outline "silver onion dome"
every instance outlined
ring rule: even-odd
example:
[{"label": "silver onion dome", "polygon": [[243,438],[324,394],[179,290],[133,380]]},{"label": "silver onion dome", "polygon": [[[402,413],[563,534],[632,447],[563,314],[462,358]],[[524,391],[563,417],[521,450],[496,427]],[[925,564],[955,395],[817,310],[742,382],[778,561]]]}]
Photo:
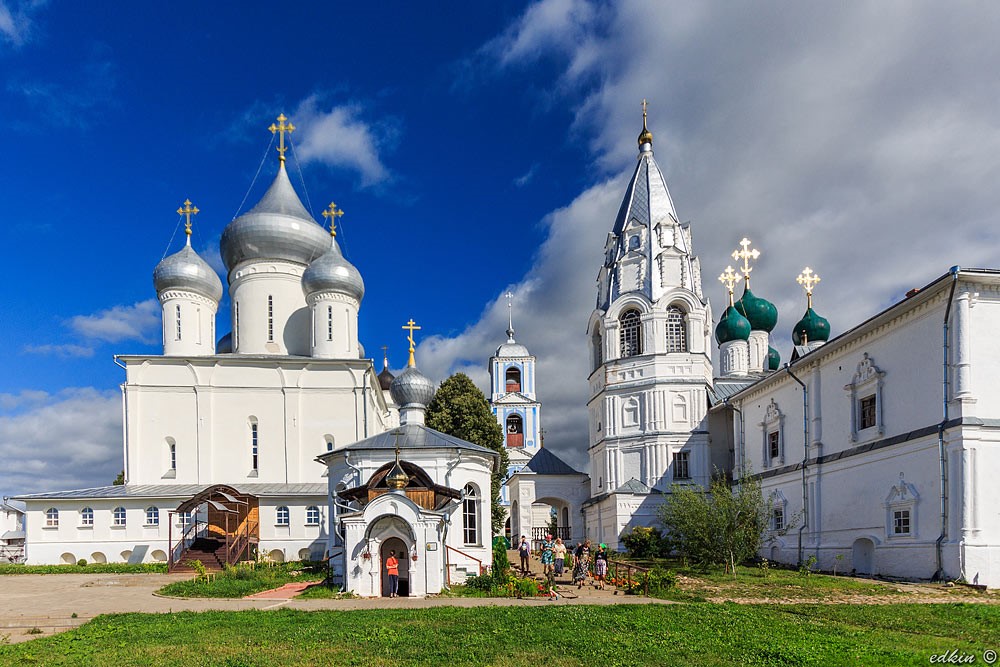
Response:
[{"label": "silver onion dome", "polygon": [[364,294],[364,283],[360,273],[351,263],[344,258],[335,238],[328,237],[330,241],[328,250],[321,256],[309,264],[302,277],[302,286],[304,294],[308,297],[314,294],[322,292],[334,292],[348,295],[360,301]]},{"label": "silver onion dome", "polygon": [[422,406],[428,405],[436,393],[436,388],[433,382],[421,373],[416,367],[410,366],[392,380],[390,387],[390,395],[397,405],[403,407],[416,404]]},{"label": "silver onion dome", "polygon": [[153,280],[155,291],[159,294],[167,290],[179,290],[196,293],[218,303],[223,293],[222,284],[216,272],[187,244],[182,250],[163,259],[154,269]]},{"label": "silver onion dome", "polygon": [[501,345],[497,348],[495,356],[498,357],[528,357],[530,354],[525,346],[514,342],[508,342]]},{"label": "silver onion dome", "polygon": [[231,271],[242,262],[255,259],[285,260],[307,265],[329,249],[329,235],[314,220],[302,204],[289,180],[283,162],[274,180],[262,199],[251,210],[229,223],[221,236],[220,251],[227,269]]}]

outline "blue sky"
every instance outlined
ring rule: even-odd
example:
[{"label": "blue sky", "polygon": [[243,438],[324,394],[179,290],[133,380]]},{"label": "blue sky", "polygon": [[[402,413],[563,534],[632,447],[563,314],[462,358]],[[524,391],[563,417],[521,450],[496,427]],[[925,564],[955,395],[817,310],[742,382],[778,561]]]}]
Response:
[{"label": "blue sky", "polygon": [[[685,2],[381,3],[364,10],[355,3],[53,3],[0,0],[0,106],[9,148],[0,171],[4,203],[0,361],[0,458],[0,494],[104,484],[122,467],[117,385],[124,379],[111,355],[158,351],[159,322],[150,273],[163,254],[181,248],[176,209],[188,197],[199,207],[193,246],[217,265],[218,238],[230,218],[257,200],[277,167],[273,150],[253,180],[271,139],[267,126],[282,111],[298,126],[290,168],[293,182],[316,214],[333,199],[346,211],[340,242],[367,282],[359,333],[371,357],[388,344],[393,368],[405,364],[404,322],[412,316],[423,327],[418,362],[436,380],[463,369],[485,387],[485,362],[506,328],[505,290],[514,290],[517,338],[539,357],[539,385],[548,445],[577,467],[586,463],[586,328],[602,251],[635,159],[641,100],[648,97],[655,151],[682,219],[693,221],[694,245],[717,316],[725,296],[715,280],[744,234],[762,250],[754,290],[780,307],[775,346],[788,357],[788,332],[805,306],[794,276],[808,263],[822,276],[815,304],[839,334],[952,266],[1000,266],[995,216],[1000,206],[999,9],[989,6],[889,2],[838,6]],[[225,304],[217,330],[229,330]]]}]

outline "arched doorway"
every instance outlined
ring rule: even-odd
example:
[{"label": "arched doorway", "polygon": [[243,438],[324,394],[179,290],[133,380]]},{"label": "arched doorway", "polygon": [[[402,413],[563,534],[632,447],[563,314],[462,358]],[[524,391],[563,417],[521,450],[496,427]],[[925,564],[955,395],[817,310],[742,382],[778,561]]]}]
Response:
[{"label": "arched doorway", "polygon": [[865,538],[860,538],[855,541],[853,545],[852,556],[852,564],[856,575],[859,574],[869,575],[874,574],[874,556],[875,546],[872,540]]},{"label": "arched doorway", "polygon": [[388,597],[390,592],[388,575],[386,570],[385,563],[389,556],[391,551],[395,554],[398,561],[399,576],[398,597],[409,597],[409,556],[405,543],[399,537],[392,537],[384,541],[380,549],[380,557],[382,566],[381,589],[381,597]]}]

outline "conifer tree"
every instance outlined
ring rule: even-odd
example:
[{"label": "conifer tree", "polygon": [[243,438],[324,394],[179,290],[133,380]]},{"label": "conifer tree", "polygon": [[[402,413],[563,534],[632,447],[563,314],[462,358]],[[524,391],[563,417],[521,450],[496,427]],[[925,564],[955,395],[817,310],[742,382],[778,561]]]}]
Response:
[{"label": "conifer tree", "polygon": [[491,528],[494,535],[502,533],[506,518],[506,512],[500,504],[500,489],[506,473],[509,461],[505,447],[503,430],[493,414],[484,395],[468,376],[462,373],[456,373],[442,383],[426,410],[425,421],[429,427],[439,431],[498,452],[501,457],[491,476],[491,500],[492,517]]}]

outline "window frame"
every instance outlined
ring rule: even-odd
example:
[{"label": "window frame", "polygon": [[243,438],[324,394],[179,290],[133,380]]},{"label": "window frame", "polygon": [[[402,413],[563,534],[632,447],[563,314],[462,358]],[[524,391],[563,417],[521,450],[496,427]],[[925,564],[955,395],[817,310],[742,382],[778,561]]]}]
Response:
[{"label": "window frame", "polygon": [[680,450],[673,453],[672,457],[673,475],[674,480],[690,481],[692,478],[690,468],[690,450]]},{"label": "window frame", "polygon": [[665,349],[666,353],[685,353],[689,352],[689,346],[687,334],[687,315],[679,306],[673,305],[666,308],[666,316],[664,321],[665,333]]},{"label": "window frame", "polygon": [[[883,436],[885,432],[883,390],[886,373],[879,368],[869,354],[865,351],[850,384],[844,386],[850,402],[850,436],[851,442],[857,442]],[[868,399],[874,396],[874,412],[875,424],[862,426],[862,399]]]},{"label": "window frame", "polygon": [[159,527],[160,519],[159,521],[160,509],[156,506],[150,506],[145,509],[145,521],[144,526],[151,527]]},{"label": "window frame", "polygon": [[51,507],[45,511],[45,528],[59,528],[59,508]]},{"label": "window frame", "polygon": [[305,526],[317,526],[321,525],[321,521],[322,519],[320,510],[318,506],[313,505],[306,508],[305,517]]},{"label": "window frame", "polygon": [[643,355],[642,324],[642,314],[638,308],[631,307],[622,311],[618,318],[619,332],[619,354],[622,359]]},{"label": "window frame", "polygon": [[462,532],[464,545],[471,546],[480,544],[479,528],[479,495],[475,486],[471,484],[467,484],[463,490]]},{"label": "window frame", "polygon": [[276,511],[275,526],[290,526],[290,510],[288,506],[277,506]]},{"label": "window frame", "polygon": [[[762,433],[762,459],[764,468],[783,465],[785,461],[785,446],[784,429],[785,417],[773,397],[765,410],[762,421],[758,424]],[[777,454],[773,454],[772,444],[777,445]]]},{"label": "window frame", "polygon": [[122,506],[116,506],[112,512],[112,528],[125,528],[127,525],[127,510]]},{"label": "window frame", "polygon": [[80,509],[80,527],[91,528],[94,526],[94,512],[93,508],[87,506]]}]

